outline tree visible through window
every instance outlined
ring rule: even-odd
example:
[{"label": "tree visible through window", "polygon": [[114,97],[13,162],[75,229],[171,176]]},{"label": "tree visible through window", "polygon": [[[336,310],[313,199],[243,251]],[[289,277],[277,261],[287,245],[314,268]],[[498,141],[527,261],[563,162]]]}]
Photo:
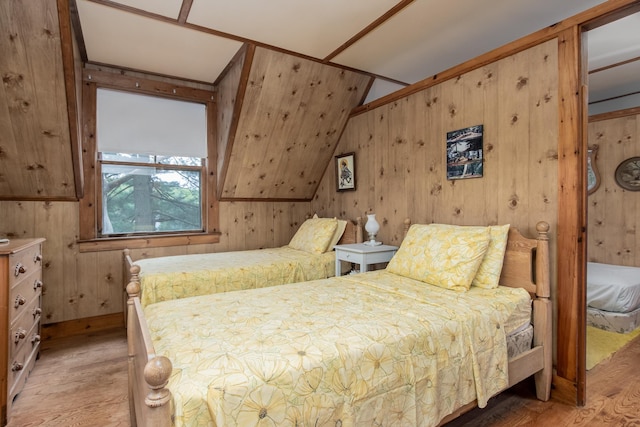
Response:
[{"label": "tree visible through window", "polygon": [[136,155],[121,153],[101,153],[102,181],[102,235],[117,235],[139,233],[190,231],[203,231],[201,202],[202,158],[169,157]]}]

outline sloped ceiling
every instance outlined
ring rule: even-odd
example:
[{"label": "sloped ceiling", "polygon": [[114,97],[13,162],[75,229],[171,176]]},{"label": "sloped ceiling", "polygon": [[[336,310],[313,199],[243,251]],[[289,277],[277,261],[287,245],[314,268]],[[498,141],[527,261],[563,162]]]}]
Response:
[{"label": "sloped ceiling", "polygon": [[527,1],[499,0],[461,0],[445,2],[438,0],[399,1],[395,0],[269,0],[118,0],[76,0],[79,18],[86,48],[86,61],[213,83],[244,42],[281,49],[327,62],[331,62],[378,76],[367,101],[433,75],[604,2],[600,0],[549,0]]},{"label": "sloped ceiling", "polygon": [[588,46],[588,59],[589,114],[596,114],[620,109],[631,108],[640,106],[640,13],[635,13],[587,32]]}]

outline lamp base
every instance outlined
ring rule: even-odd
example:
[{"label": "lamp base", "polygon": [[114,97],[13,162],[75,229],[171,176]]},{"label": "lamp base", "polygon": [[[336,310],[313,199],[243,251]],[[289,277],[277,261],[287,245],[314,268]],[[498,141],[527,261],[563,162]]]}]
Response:
[{"label": "lamp base", "polygon": [[364,244],[370,246],[378,246],[382,244],[382,242],[378,242],[374,240],[370,240],[363,243]]}]

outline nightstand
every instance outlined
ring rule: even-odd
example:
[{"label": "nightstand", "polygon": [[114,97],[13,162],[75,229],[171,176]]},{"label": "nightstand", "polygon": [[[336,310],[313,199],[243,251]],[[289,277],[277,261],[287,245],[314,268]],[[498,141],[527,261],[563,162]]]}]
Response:
[{"label": "nightstand", "polygon": [[336,277],[342,274],[340,261],[344,261],[359,264],[361,272],[366,272],[369,265],[389,262],[398,249],[396,246],[386,245],[371,246],[360,243],[361,244],[352,244],[338,245],[334,246],[336,259]]}]

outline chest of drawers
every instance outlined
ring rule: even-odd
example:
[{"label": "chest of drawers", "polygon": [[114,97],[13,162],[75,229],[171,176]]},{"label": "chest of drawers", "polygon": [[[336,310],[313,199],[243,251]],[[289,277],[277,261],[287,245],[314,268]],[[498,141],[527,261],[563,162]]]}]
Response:
[{"label": "chest of drawers", "polygon": [[32,239],[15,239],[0,245],[0,333],[3,337],[0,341],[0,423],[6,425],[14,398],[22,389],[34,365],[40,349],[40,327],[42,292],[42,249],[43,237]]}]

